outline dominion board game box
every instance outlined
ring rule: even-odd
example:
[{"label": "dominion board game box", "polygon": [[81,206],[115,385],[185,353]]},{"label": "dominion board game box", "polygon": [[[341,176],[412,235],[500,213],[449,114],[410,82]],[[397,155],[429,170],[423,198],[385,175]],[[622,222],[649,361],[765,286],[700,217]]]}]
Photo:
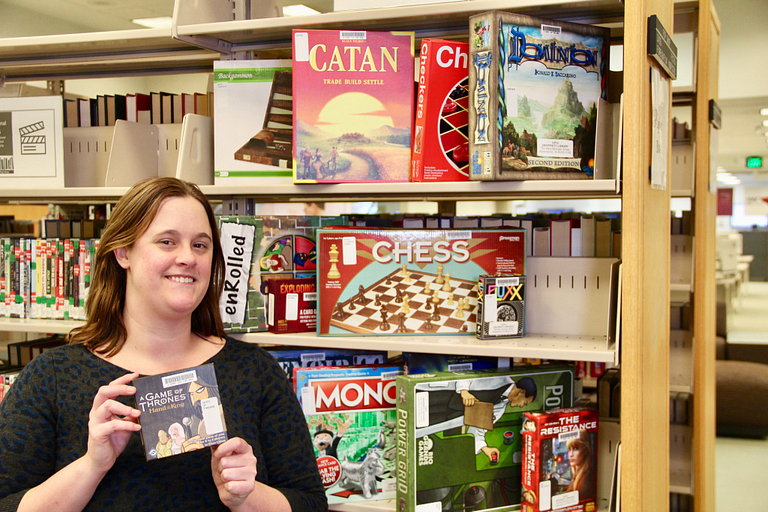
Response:
[{"label": "dominion board game box", "polygon": [[491,273],[525,273],[525,232],[520,229],[471,229],[461,230],[417,229],[409,230],[387,229],[350,229],[322,229],[318,231],[318,335],[425,335],[474,334],[476,326],[477,282],[479,275]]},{"label": "dominion board game box", "polygon": [[524,333],[524,322],[525,310],[524,305],[526,276],[502,275],[484,275],[479,277],[478,307],[476,336],[480,339],[486,339],[522,337]]},{"label": "dominion board game box", "polygon": [[409,181],[414,88],[414,33],[355,30],[310,30],[293,30],[293,69],[294,181],[298,183],[324,183],[382,181],[392,182]]},{"label": "dominion board game box", "polygon": [[522,435],[524,460],[522,506],[523,512],[555,511],[560,512],[596,512],[597,478],[597,462],[598,410],[579,408],[562,408],[553,410],[537,412],[526,412]]},{"label": "dominion board game box", "polygon": [[162,374],[137,378],[131,383],[136,389],[135,399],[136,407],[140,412],[141,436],[147,460],[157,459],[221,444],[228,439],[223,410],[213,363]]},{"label": "dominion board game box", "polygon": [[220,301],[220,311],[225,329],[229,332],[250,332],[267,331],[267,304],[266,280],[314,277],[316,273],[315,231],[321,226],[342,225],[346,223],[345,217],[305,216],[222,216],[217,219],[222,246],[225,258],[225,279],[224,288]]},{"label": "dominion board game box", "polygon": [[344,503],[394,498],[396,491],[396,433],[395,410],[397,398],[396,378],[402,369],[397,366],[343,367],[294,368],[293,379],[313,442],[318,466],[329,504]]},{"label": "dominion board game box", "polygon": [[441,354],[408,352],[402,352],[404,374],[430,373],[451,371],[467,371],[485,369],[507,368],[510,367],[510,358],[506,357],[477,356],[463,355]]},{"label": "dominion board game box", "polygon": [[412,154],[411,181],[468,181],[469,154],[468,137],[469,98],[468,69],[468,43],[434,39],[423,39],[421,45]]},{"label": "dominion board game box", "polygon": [[260,183],[267,184],[292,183],[292,64],[290,59],[271,60],[230,60],[214,61],[213,85],[214,89],[214,185],[234,185]]},{"label": "dominion board game box", "polygon": [[499,511],[520,510],[523,461],[521,431],[525,412],[569,406],[573,403],[573,366],[543,364],[507,369],[418,374],[398,377],[397,429],[398,437],[398,481],[396,510],[406,512],[457,510],[488,510]]},{"label": "dominion board game box", "polygon": [[317,298],[315,278],[293,278],[289,279],[267,280],[268,312],[268,330],[273,333],[279,334],[316,331],[316,310]]},{"label": "dominion board game box", "polygon": [[470,63],[469,72],[470,96],[469,139],[471,180],[585,179],[594,177],[598,103],[605,98],[611,30],[595,26],[541,19],[504,12],[492,11],[470,17]]},{"label": "dominion board game box", "polygon": [[285,345],[265,347],[266,351],[275,358],[290,380],[293,378],[293,369],[298,368],[328,366],[350,366],[354,365],[381,366],[388,362],[388,352],[384,350],[367,350],[347,348],[318,348],[286,346]]}]

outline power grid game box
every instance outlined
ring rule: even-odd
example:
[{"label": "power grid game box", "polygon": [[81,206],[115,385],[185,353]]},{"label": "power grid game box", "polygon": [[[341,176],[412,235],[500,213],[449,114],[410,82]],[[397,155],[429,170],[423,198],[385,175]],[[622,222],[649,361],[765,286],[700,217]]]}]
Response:
[{"label": "power grid game box", "polygon": [[147,460],[157,459],[221,444],[228,439],[223,410],[213,363],[162,374],[137,378],[132,383],[137,390],[135,396],[136,408],[140,411],[141,437]]},{"label": "power grid game box", "polygon": [[525,273],[525,233],[522,229],[410,230],[384,229],[320,229],[318,233],[318,319],[318,335],[358,335],[362,334],[417,335],[474,334],[476,326],[478,277],[484,274]]},{"label": "power grid game box", "polygon": [[349,367],[295,368],[292,376],[313,442],[319,470],[329,503],[333,504],[395,498],[396,489],[395,461],[396,457],[396,433],[395,410],[397,397],[396,378],[401,371],[399,366],[380,366],[376,367]]},{"label": "power grid game box", "polygon": [[596,512],[597,464],[598,409],[563,408],[547,411],[526,413],[523,431],[523,456],[525,463],[523,473],[523,512],[555,511],[560,512]]},{"label": "power grid game box", "polygon": [[477,325],[476,334],[478,339],[488,339],[522,337],[524,333],[524,321],[525,276],[502,275],[494,276],[480,276],[478,283],[479,287]]},{"label": "power grid game box", "polygon": [[398,481],[396,510],[406,512],[457,510],[488,510],[499,511],[520,510],[523,462],[521,430],[525,413],[573,405],[573,366],[545,364],[508,369],[418,374],[398,377],[397,427],[398,431]]}]

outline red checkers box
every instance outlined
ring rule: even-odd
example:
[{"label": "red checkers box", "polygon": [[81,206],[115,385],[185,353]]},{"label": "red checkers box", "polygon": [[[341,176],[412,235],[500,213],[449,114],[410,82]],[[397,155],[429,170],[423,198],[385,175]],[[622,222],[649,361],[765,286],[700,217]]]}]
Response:
[{"label": "red checkers box", "polygon": [[412,155],[411,181],[468,181],[468,128],[469,96],[468,71],[469,45],[465,43],[435,39],[423,39],[421,46],[417,98]]},{"label": "red checkers box", "polygon": [[318,335],[430,335],[474,334],[476,326],[478,277],[486,273],[525,273],[525,233],[522,229],[412,230],[381,229],[377,230],[343,229],[323,229],[318,231]]},{"label": "red checkers box", "polygon": [[598,411],[579,408],[563,408],[547,411],[526,413],[522,433],[524,466],[523,475],[522,512],[552,511],[569,512],[591,512],[596,511]]},{"label": "red checkers box", "polygon": [[273,333],[280,334],[284,333],[311,332],[316,330],[317,295],[315,278],[299,278],[295,279],[267,280],[268,310],[268,330]]}]

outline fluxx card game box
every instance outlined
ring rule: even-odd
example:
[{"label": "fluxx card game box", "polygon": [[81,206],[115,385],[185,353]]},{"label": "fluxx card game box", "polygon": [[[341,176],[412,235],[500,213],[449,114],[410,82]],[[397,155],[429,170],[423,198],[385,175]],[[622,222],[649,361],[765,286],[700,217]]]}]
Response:
[{"label": "fluxx card game box", "polygon": [[523,461],[521,431],[524,413],[573,405],[573,366],[537,365],[506,369],[465,372],[433,373],[402,376],[397,377],[398,481],[396,510],[406,512],[457,510],[488,510],[499,511],[518,510],[520,505],[522,466]]},{"label": "fluxx card game box", "polygon": [[318,335],[337,335],[384,334],[388,335],[473,334],[476,326],[477,282],[479,275],[493,273],[525,273],[525,232],[519,229],[411,230],[322,229],[318,231],[318,294]]},{"label": "fluxx card game box", "polygon": [[416,109],[412,150],[411,181],[468,181],[468,165],[469,155],[468,136],[469,98],[468,69],[469,48],[467,43],[435,39],[424,39],[421,44]]},{"label": "fluxx card game box", "polygon": [[293,379],[314,445],[319,472],[330,504],[395,498],[396,481],[395,467],[396,451],[396,433],[395,410],[397,397],[396,378],[401,371],[399,366],[381,366],[377,367],[335,367],[294,369]]},{"label": "fluxx card game box", "polygon": [[295,278],[291,279],[267,280],[268,308],[268,331],[277,334],[303,332],[314,332],[316,328],[316,310],[317,298],[315,278]]},{"label": "fluxx card game box", "polygon": [[470,64],[469,73],[470,95],[469,138],[470,180],[585,179],[594,177],[598,104],[605,96],[611,30],[602,27],[536,18],[504,12],[493,11],[470,17]]},{"label": "fluxx card game box", "polygon": [[390,182],[409,181],[411,132],[413,119],[414,61],[414,33],[355,30],[301,30],[293,30],[293,67],[294,181],[298,183],[318,183],[384,181]]},{"label": "fluxx card game box", "polygon": [[476,334],[478,339],[486,339],[522,337],[524,333],[525,295],[525,276],[503,275],[485,275],[479,277],[478,283],[479,287],[477,325]]},{"label": "fluxx card game box", "polygon": [[524,488],[522,510],[526,512],[555,511],[560,512],[592,512],[596,511],[597,477],[597,462],[598,410],[578,408],[564,408],[547,411],[526,413],[523,429],[523,457],[525,462],[522,482]]},{"label": "fluxx card game box", "polygon": [[213,363],[162,374],[137,378],[131,383],[137,390],[135,396],[136,408],[140,411],[141,437],[147,460],[157,459],[221,444],[228,439],[223,410]]},{"label": "fluxx card game box", "polygon": [[346,217],[304,216],[224,216],[217,219],[220,237],[225,259],[225,279],[224,288],[220,301],[220,312],[225,329],[229,332],[255,332],[267,330],[267,304],[266,280],[314,277],[316,273],[316,258],[315,231],[322,226],[346,224]]}]

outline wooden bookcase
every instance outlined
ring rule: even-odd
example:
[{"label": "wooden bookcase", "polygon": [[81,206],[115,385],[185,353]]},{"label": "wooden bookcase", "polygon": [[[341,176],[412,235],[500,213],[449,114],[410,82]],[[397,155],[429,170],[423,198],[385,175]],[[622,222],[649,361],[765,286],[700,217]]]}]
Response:
[{"label": "wooden bookcase", "polygon": [[[295,185],[224,187],[206,185],[200,188],[213,200],[236,203],[246,197],[265,202],[353,201],[426,199],[435,201],[621,197],[622,205],[623,298],[621,347],[595,349],[578,342],[578,333],[553,345],[532,340],[484,349],[490,355],[496,355],[622,362],[622,425],[621,502],[625,512],[668,510],[669,503],[669,433],[662,427],[669,421],[670,190],[651,189],[649,177],[651,134],[650,66],[654,65],[646,53],[647,18],[654,13],[671,34],[675,10],[684,5],[698,11],[699,50],[697,67],[696,118],[707,120],[707,102],[716,92],[718,25],[710,0],[678,4],[668,0],[569,0],[482,0],[333,13],[295,18],[232,20],[231,2],[202,1],[197,11],[189,11],[190,2],[178,0],[172,30],[154,30],[0,39],[0,75],[8,82],[212,70],[211,62],[223,54],[253,52],[261,58],[289,55],[291,28],[353,28],[371,30],[415,30],[418,39],[429,37],[467,38],[467,18],[472,14],[495,9],[611,26],[615,42],[623,44],[624,84],[623,172],[620,179],[589,182],[533,182],[385,184]],[[696,122],[695,243],[694,281],[694,454],[693,469],[697,511],[711,510],[714,505],[714,259],[715,216],[714,199],[708,192],[708,124]],[[115,202],[127,188],[88,187],[46,190],[0,189],[0,202],[49,203]],[[0,331],[66,332],[75,324],[71,322],[0,319]],[[425,343],[424,352],[477,353],[477,344],[464,338],[441,344]],[[360,338],[319,338],[309,335],[280,341],[319,347],[330,344],[363,346]],[[379,339],[375,343],[397,350],[397,343]],[[379,504],[365,510],[393,510],[394,506]]]}]

